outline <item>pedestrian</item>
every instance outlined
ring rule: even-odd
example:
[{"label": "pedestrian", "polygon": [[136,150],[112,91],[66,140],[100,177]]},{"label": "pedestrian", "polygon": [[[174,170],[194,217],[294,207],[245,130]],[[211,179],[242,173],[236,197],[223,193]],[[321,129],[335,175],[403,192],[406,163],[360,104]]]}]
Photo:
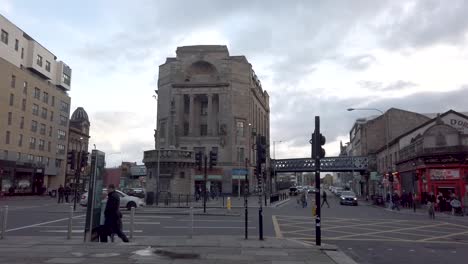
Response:
[{"label": "pedestrian", "polygon": [[409,192],[407,198],[408,203],[408,207],[411,208],[413,207],[413,193],[411,192]]},{"label": "pedestrian", "polygon": [[328,207],[329,208],[330,208],[329,204],[327,200],[327,195],[325,189],[322,194],[322,202],[321,207],[323,207],[324,203],[326,203]]},{"label": "pedestrian", "polygon": [[439,191],[439,193],[437,197],[437,206],[439,211],[442,212],[445,210],[445,199],[443,195]]},{"label": "pedestrian", "polygon": [[[104,224],[107,234],[111,236],[115,234],[120,238],[121,238],[123,242],[129,242],[129,240],[122,230],[122,214],[119,209],[120,205],[120,199],[119,195],[115,190],[114,184],[110,184],[108,187],[108,197],[106,207],[104,213],[105,219]],[[103,241],[106,242],[108,241]]]},{"label": "pedestrian", "polygon": [[63,203],[64,201],[64,194],[65,190],[61,184],[58,189],[58,203]]},{"label": "pedestrian", "polygon": [[397,209],[397,211],[400,211],[399,205],[400,201],[400,197],[397,192],[395,192],[392,197],[393,202],[392,209],[392,210]]},{"label": "pedestrian", "polygon": [[307,206],[307,200],[306,193],[304,192],[302,192],[301,196],[302,208],[306,208]]},{"label": "pedestrian", "polygon": [[405,190],[403,190],[401,197],[401,204],[403,208],[406,208],[407,206],[407,195]]},{"label": "pedestrian", "polygon": [[68,203],[69,203],[69,197],[71,193],[71,189],[69,185],[66,185],[65,190],[64,188],[65,202]]}]

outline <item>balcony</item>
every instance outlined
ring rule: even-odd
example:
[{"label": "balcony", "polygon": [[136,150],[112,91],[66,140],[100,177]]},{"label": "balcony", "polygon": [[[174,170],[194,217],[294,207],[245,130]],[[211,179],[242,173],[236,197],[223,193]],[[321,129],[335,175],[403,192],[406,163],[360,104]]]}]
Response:
[{"label": "balcony", "polygon": [[399,151],[399,157],[400,157],[398,161],[400,162],[412,159],[421,156],[439,154],[453,154],[468,153],[468,146],[459,145],[434,148],[424,148],[423,143],[423,137],[405,147]]},{"label": "balcony", "polygon": [[[194,156],[194,152],[190,150],[165,149],[161,149],[160,152],[159,163],[171,164],[179,163],[181,166],[182,164],[189,165],[194,164],[195,160]],[[144,156],[143,161],[145,164],[152,163],[158,163],[158,150],[150,150],[148,151],[144,151]]]}]

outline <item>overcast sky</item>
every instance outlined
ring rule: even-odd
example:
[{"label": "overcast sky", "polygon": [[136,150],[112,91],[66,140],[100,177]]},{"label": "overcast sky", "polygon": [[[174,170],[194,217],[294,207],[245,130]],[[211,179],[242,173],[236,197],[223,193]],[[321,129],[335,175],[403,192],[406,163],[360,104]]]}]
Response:
[{"label": "overcast sky", "polygon": [[348,133],[355,119],[379,113],[362,111],[346,112],[348,107],[375,107],[384,111],[391,107],[420,112],[468,111],[468,83],[468,1],[459,0],[389,1],[314,1],[310,0],[298,1],[219,1],[215,0],[181,1],[171,0],[163,1],[141,0],[137,1],[107,0],[72,1],[0,0],[0,12],[73,68],[71,97],[73,110],[80,105],[89,113],[91,125],[91,143],[107,153],[108,165],[114,166],[122,160],[142,162],[143,151],[152,148],[156,114],[156,101],[152,96],[157,85],[158,67],[166,58],[175,56],[176,46],[207,44],[227,45],[231,55],[246,55],[271,98],[271,140],[283,140],[276,147],[276,158],[309,157],[310,151],[309,139],[313,128],[315,114],[321,116],[323,134],[327,137],[326,152],[330,157],[339,153],[339,141],[349,142]]}]

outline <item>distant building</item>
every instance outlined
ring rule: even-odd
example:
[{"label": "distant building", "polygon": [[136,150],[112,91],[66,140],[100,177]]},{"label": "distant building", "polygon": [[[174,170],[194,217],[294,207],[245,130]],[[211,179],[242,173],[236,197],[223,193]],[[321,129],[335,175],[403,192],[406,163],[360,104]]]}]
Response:
[{"label": "distant building", "polygon": [[[155,133],[155,141],[159,141],[161,151],[160,160],[160,191],[170,191],[174,193],[193,193],[204,184],[203,172],[192,168],[195,159],[193,153],[200,152],[207,154],[211,151],[218,153],[218,165],[208,171],[207,189],[225,193],[238,193],[239,183],[243,186],[246,173],[252,190],[254,185],[253,169],[256,161],[254,146],[256,135],[266,136],[266,141],[270,142],[269,133],[270,119],[269,96],[262,86],[250,63],[245,56],[231,56],[226,46],[186,46],[177,48],[176,57],[169,57],[159,69],[158,92],[158,125],[159,135]],[[148,171],[148,188],[156,189],[158,158],[157,151],[146,151],[144,161]]]},{"label": "distant building", "polygon": [[71,68],[62,61],[58,61],[56,56],[22,30],[8,20],[0,14],[0,30],[1,34],[0,43],[0,192],[39,194],[47,188],[55,189],[65,183],[66,163],[66,156],[68,140],[70,104],[70,97],[68,93],[71,86]]},{"label": "distant building", "polygon": [[[88,116],[86,112],[82,107],[78,107],[73,113],[69,122],[69,132],[68,147],[68,151],[76,151],[76,153],[83,152],[88,152],[90,128],[90,124]],[[73,184],[75,179],[75,172],[78,168],[70,169],[70,166],[67,166],[67,171],[66,184]],[[86,166],[81,173],[84,176],[80,179],[81,185],[86,179]]]}]

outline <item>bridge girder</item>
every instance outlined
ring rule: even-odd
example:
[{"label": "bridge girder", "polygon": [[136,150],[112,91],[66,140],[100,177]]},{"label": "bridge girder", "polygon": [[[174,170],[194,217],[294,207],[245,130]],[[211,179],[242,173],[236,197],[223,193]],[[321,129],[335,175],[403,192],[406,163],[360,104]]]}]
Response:
[{"label": "bridge girder", "polygon": [[[320,171],[323,172],[349,172],[347,171],[363,172],[368,169],[368,157],[362,156],[355,156],[353,157],[327,157],[320,160]],[[315,159],[309,158],[298,158],[296,159],[282,159],[272,160],[272,163],[276,172],[311,172],[315,171]]]}]

